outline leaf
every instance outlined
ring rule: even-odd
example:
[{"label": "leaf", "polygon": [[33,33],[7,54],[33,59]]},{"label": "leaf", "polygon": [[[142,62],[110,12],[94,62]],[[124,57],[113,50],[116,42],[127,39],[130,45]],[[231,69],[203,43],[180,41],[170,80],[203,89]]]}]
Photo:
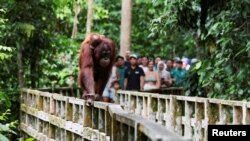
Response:
[{"label": "leaf", "polygon": [[220,90],[221,88],[221,84],[219,83],[215,83],[215,88],[216,90]]},{"label": "leaf", "polygon": [[9,139],[0,133],[0,141],[9,141]]},{"label": "leaf", "polygon": [[9,132],[10,130],[11,129],[7,126],[1,123],[0,124],[0,131],[4,131]]},{"label": "leaf", "polygon": [[241,88],[238,92],[239,95],[243,95],[244,92]]},{"label": "leaf", "polygon": [[195,68],[196,70],[200,69],[200,68],[202,64],[202,62],[200,60],[197,64],[196,62]]},{"label": "leaf", "polygon": [[35,141],[35,139],[31,137],[29,138],[28,138],[24,141]]},{"label": "leaf", "polygon": [[10,101],[8,96],[0,91],[0,104],[3,100],[8,108],[9,107],[11,106],[11,101]]}]

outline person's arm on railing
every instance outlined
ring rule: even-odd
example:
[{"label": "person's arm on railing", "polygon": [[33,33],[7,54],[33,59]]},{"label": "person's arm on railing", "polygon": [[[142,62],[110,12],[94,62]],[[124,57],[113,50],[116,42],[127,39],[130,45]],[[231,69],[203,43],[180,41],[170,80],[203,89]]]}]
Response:
[{"label": "person's arm on railing", "polygon": [[127,87],[127,83],[128,81],[126,77],[124,80],[124,89],[125,91]]},{"label": "person's arm on railing", "polygon": [[128,73],[126,68],[124,76],[124,90],[128,89],[127,88],[128,78]]}]

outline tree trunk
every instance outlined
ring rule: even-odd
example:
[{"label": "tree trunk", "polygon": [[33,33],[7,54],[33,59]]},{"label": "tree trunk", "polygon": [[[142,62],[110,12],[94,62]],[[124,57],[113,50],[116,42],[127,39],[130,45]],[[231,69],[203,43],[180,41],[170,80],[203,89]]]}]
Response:
[{"label": "tree trunk", "polygon": [[93,23],[93,10],[94,0],[88,0],[88,9],[87,16],[86,31],[86,35],[90,33],[91,32],[91,28]]},{"label": "tree trunk", "polygon": [[30,58],[30,71],[31,87],[33,88],[37,88],[37,83],[39,78],[38,77],[38,68],[37,70],[38,66],[38,63],[39,49],[35,48]]},{"label": "tree trunk", "polygon": [[79,22],[78,20],[78,16],[81,10],[81,4],[79,0],[78,0],[74,2],[74,11],[75,15],[74,16],[73,27],[72,34],[71,38],[74,39],[76,38],[78,30],[77,26]]},{"label": "tree trunk", "polygon": [[23,88],[24,86],[24,78],[23,73],[24,71],[23,70],[22,55],[22,49],[19,45],[18,43],[17,46],[18,49],[17,54],[17,58],[18,72],[18,80],[19,88]]},{"label": "tree trunk", "polygon": [[120,43],[120,55],[125,56],[125,52],[129,50],[130,50],[131,42],[131,30],[132,14],[132,0],[122,0],[122,11],[121,22],[121,26]]},{"label": "tree trunk", "polygon": [[[200,21],[200,27],[201,33],[207,34],[206,33],[207,31],[205,26],[208,13],[208,9],[209,5],[208,4],[208,0],[201,0],[200,4],[201,6]],[[202,60],[206,58],[207,57],[206,44],[205,46],[206,41],[202,40],[201,37],[196,37],[195,41],[196,43],[197,53],[197,57]]]}]

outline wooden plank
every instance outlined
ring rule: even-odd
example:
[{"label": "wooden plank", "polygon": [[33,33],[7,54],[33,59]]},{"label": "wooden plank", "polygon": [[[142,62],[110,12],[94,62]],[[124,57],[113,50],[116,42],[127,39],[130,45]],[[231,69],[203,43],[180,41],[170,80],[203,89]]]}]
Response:
[{"label": "wooden plank", "polygon": [[203,140],[204,136],[204,131],[202,127],[202,119],[204,119],[204,103],[200,103],[196,102],[195,105],[195,119],[194,134],[194,140],[198,141]]},{"label": "wooden plank", "polygon": [[85,127],[92,127],[92,108],[93,107],[84,105],[84,106],[83,110],[84,108],[83,115],[84,113],[83,118],[84,118],[83,125]]},{"label": "wooden plank", "polygon": [[69,103],[73,104],[82,105],[82,106],[85,105],[85,101],[82,99],[75,98],[71,97],[69,97]]},{"label": "wooden plank", "polygon": [[44,140],[49,141],[54,141],[56,140],[52,139],[41,133],[37,132],[38,131],[30,127],[25,124],[21,123],[20,126],[20,127],[22,130],[24,132],[30,136],[34,137],[39,140],[46,141]]},{"label": "wooden plank", "polygon": [[230,121],[230,115],[231,117],[230,112],[230,106],[220,104],[220,120],[219,124],[224,124],[222,125],[227,124],[231,124]]},{"label": "wooden plank", "polygon": [[215,103],[229,106],[243,106],[243,102],[241,101],[226,100],[216,99],[209,99],[210,104],[211,103]]},{"label": "wooden plank", "polygon": [[250,108],[247,107],[248,102],[247,104],[246,101],[243,105],[243,116],[242,119],[243,117],[242,122],[244,125],[250,124]]},{"label": "wooden plank", "polygon": [[243,113],[242,113],[243,111],[243,107],[234,106],[233,109],[233,124],[240,125],[238,124],[242,124],[243,119],[242,116],[243,118]]},{"label": "wooden plank", "polygon": [[184,123],[185,121],[184,126],[185,124],[184,131],[184,136],[190,138],[192,137],[192,132],[191,119],[194,112],[195,106],[194,108],[195,104],[195,103],[187,101],[185,101],[185,116]]},{"label": "wooden plank", "polygon": [[73,113],[72,112],[73,108],[71,103],[69,103],[69,98],[67,99],[65,105],[66,103],[66,120],[68,121],[72,121],[73,120],[72,116],[73,118]]},{"label": "wooden plank", "polygon": [[110,103],[101,102],[95,101],[94,103],[94,107],[100,109],[107,110],[107,108],[109,104]]},{"label": "wooden plank", "polygon": [[52,95],[52,93],[46,92],[40,92],[38,93],[40,96],[47,97],[51,97]]}]

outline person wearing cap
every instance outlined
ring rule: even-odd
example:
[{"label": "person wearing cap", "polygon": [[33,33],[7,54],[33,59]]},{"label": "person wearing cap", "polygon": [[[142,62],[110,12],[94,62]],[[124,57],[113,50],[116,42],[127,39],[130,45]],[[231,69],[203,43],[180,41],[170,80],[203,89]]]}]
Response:
[{"label": "person wearing cap", "polygon": [[145,74],[142,68],[137,65],[137,56],[135,54],[131,54],[129,58],[130,64],[130,65],[125,71],[124,88],[126,90],[134,90],[138,91],[143,90],[144,82],[144,78]]}]

